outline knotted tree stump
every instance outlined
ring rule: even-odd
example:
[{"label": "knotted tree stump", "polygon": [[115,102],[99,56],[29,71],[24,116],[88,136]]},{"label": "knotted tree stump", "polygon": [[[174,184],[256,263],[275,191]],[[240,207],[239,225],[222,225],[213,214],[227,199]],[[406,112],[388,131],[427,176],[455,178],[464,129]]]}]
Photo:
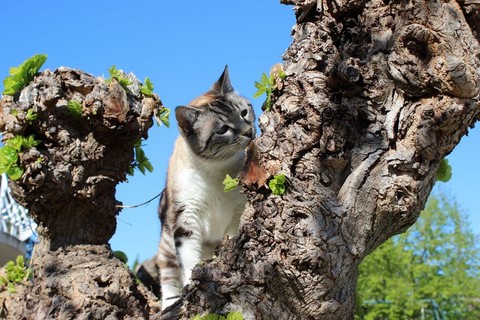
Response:
[{"label": "knotted tree stump", "polygon": [[[130,318],[134,319],[148,318],[150,313],[157,311],[155,300],[144,288],[140,288],[124,263],[114,256],[107,242],[115,232],[119,203],[115,198],[115,188],[118,183],[126,180],[126,174],[134,159],[134,145],[140,138],[147,138],[147,131],[153,123],[153,115],[164,107],[156,94],[146,95],[141,92],[141,83],[133,74],[125,75],[131,82],[125,89],[114,79],[109,82],[77,70],[62,67],[52,72],[48,70],[39,74],[28,86],[15,96],[4,96],[1,101],[0,127],[4,141],[16,135],[32,136],[41,143],[19,154],[19,165],[25,170],[21,178],[10,182],[13,195],[19,203],[26,207],[38,225],[39,243],[36,247],[33,259],[33,280],[31,285],[19,288],[15,294],[0,297],[5,300],[1,314],[10,319],[30,318],[41,319],[59,318],[104,319]],[[72,101],[76,101],[77,110],[72,110]],[[26,115],[36,115],[36,120]]]}]

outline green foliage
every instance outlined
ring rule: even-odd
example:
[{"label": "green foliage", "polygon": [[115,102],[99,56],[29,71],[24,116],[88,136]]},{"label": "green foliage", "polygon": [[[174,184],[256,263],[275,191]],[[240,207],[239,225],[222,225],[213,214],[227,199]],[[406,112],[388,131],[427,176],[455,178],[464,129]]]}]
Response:
[{"label": "green foliage", "polygon": [[224,188],[224,192],[228,192],[237,188],[239,183],[239,179],[237,178],[233,178],[228,174],[226,174],[226,176],[223,182]]},{"label": "green foliage", "polygon": [[276,175],[269,181],[268,185],[274,195],[283,195],[285,192],[285,175],[283,174],[278,174],[280,175]]},{"label": "green foliage", "polygon": [[433,306],[437,303],[440,310],[450,319],[480,319],[480,308],[472,307],[480,297],[480,249],[477,244],[475,235],[471,231],[465,218],[454,201],[440,195],[431,197],[417,222],[405,233],[390,239],[380,246],[361,263],[357,289],[359,295],[363,298],[365,315],[362,319],[421,319],[423,306],[427,316],[432,313]]},{"label": "green foliage", "polygon": [[153,94],[154,86],[151,80],[147,77],[146,76],[144,83],[145,84],[141,86],[141,91],[144,95],[148,96],[152,96]]},{"label": "green foliage", "polygon": [[168,128],[170,127],[169,117],[170,115],[170,109],[168,108],[163,108],[159,111],[154,111],[154,115],[157,122],[157,125],[160,126],[163,124]]},{"label": "green foliage", "polygon": [[0,290],[2,290],[6,287],[9,293],[15,293],[15,285],[22,282],[28,278],[31,274],[31,270],[25,266],[24,257],[20,255],[16,257],[16,262],[12,261],[8,261],[4,268],[6,276],[0,276]]},{"label": "green foliage", "polygon": [[16,180],[20,178],[23,174],[24,170],[19,165],[19,153],[30,148],[38,145],[41,141],[34,139],[34,135],[32,135],[25,137],[19,135],[15,135],[14,137],[5,141],[5,145],[0,148],[0,174],[6,173],[11,180]]},{"label": "green foliage", "polygon": [[67,108],[71,116],[72,115],[74,117],[81,117],[83,108],[81,102],[74,100],[70,100],[69,102],[68,100]]},{"label": "green foliage", "polygon": [[[268,76],[263,72],[260,81],[255,81],[255,86],[257,89],[256,93],[254,94],[254,98],[257,98],[266,93],[265,107],[266,111],[271,111],[271,100],[273,91],[276,89],[275,76],[274,74],[270,74],[270,76]],[[280,69],[278,69],[278,76],[281,80],[285,78],[285,73]]]},{"label": "green foliage", "polygon": [[146,156],[144,151],[142,148],[142,139],[140,139],[134,144],[135,159],[132,163],[128,171],[128,174],[132,176],[134,175],[134,171],[135,169],[139,169],[142,174],[146,174],[145,173],[147,169],[150,173],[151,172],[153,171],[153,167],[149,160]]},{"label": "green foliage", "polygon": [[110,76],[107,80],[106,78],[106,83],[109,84],[114,80],[115,80],[126,90],[128,90],[128,86],[132,84],[132,82],[127,78],[123,72],[117,69],[115,65],[111,65],[113,66],[108,70]]},{"label": "green foliage", "polygon": [[239,312],[231,312],[226,315],[226,316],[214,314],[208,314],[204,316],[197,315],[191,319],[194,320],[243,320],[243,315]]},{"label": "green foliage", "polygon": [[[31,123],[32,122],[36,120],[37,120],[38,116],[37,112],[36,114],[33,109],[28,109],[26,115],[25,114],[25,119]],[[18,109],[12,109],[10,113],[14,116],[16,117],[20,114],[19,113]]]},{"label": "green foliage", "polygon": [[438,170],[436,174],[436,180],[444,182],[448,182],[451,179],[452,175],[452,169],[450,165],[449,164],[448,159],[444,158],[441,162]]},{"label": "green foliage", "polygon": [[17,151],[22,151],[36,146],[40,144],[42,142],[39,140],[35,140],[33,133],[32,135],[25,137],[20,135],[16,135],[12,138],[5,141],[5,145],[13,148]]},{"label": "green foliage", "polygon": [[32,122],[36,120],[37,120],[38,117],[37,113],[34,112],[33,109],[29,109],[27,110],[26,119],[27,121]]},{"label": "green foliage", "polygon": [[128,258],[126,254],[122,251],[114,251],[113,253],[115,257],[116,257],[122,261],[123,263],[127,264],[128,262]]},{"label": "green foliage", "polygon": [[17,67],[13,67],[9,69],[10,76],[9,76],[3,80],[4,87],[3,94],[12,96],[19,92],[23,88],[29,84],[34,78],[47,59],[47,55],[43,54],[37,54],[25,60],[21,65]]},{"label": "green foliage", "polygon": [[18,164],[18,152],[13,148],[9,146],[5,146],[0,149],[0,174],[7,173],[11,180],[16,180],[20,178],[23,174],[23,170]]}]

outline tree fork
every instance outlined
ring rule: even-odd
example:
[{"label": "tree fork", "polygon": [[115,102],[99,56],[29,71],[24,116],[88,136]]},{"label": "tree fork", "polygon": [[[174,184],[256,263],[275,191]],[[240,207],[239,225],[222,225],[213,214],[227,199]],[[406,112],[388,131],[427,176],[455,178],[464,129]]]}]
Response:
[{"label": "tree fork", "polygon": [[[192,282],[184,291],[183,298],[163,315],[163,319],[186,318],[204,312],[242,311],[246,319],[353,319],[357,268],[364,257],[391,236],[404,231],[416,221],[433,186],[440,161],[449,153],[479,117],[480,109],[478,105],[479,79],[478,6],[454,1],[304,1],[284,0],[284,4],[293,4],[297,19],[293,32],[293,41],[283,58],[286,78],[279,83],[274,93],[272,111],[260,115],[261,135],[250,148],[249,161],[241,180],[248,199],[238,237],[224,242],[213,261],[193,269]],[[288,180],[287,193],[275,197],[266,187],[266,180],[279,173],[284,173]]]}]

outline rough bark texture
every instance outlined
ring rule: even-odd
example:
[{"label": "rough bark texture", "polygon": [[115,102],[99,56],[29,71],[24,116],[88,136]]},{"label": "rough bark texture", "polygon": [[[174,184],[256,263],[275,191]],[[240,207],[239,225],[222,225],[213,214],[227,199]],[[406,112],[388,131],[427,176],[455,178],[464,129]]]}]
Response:
[{"label": "rough bark texture", "polygon": [[[10,182],[14,197],[27,208],[37,223],[40,244],[36,246],[33,258],[33,282],[17,294],[0,296],[3,301],[1,315],[10,319],[72,319],[99,319],[148,318],[149,314],[158,310],[153,298],[144,288],[140,288],[124,263],[114,257],[107,243],[115,231],[119,203],[115,199],[115,187],[117,183],[126,179],[126,173],[133,160],[135,142],[142,137],[146,137],[148,128],[152,125],[152,114],[163,107],[157,96],[146,97],[140,91],[140,82],[132,75],[128,75],[132,83],[126,91],[115,79],[110,84],[78,70],[61,68],[53,72],[48,70],[40,74],[19,94],[13,97],[4,96],[0,102],[1,111],[0,126],[5,140],[16,134],[25,136],[32,135],[43,143],[20,154],[20,165],[26,170],[20,180]],[[77,100],[82,106],[82,112],[79,116],[68,110],[68,101]],[[30,121],[25,117],[29,109],[37,115],[37,119]]]},{"label": "rough bark texture", "polygon": [[[242,180],[249,199],[238,237],[224,243],[215,260],[194,270],[192,284],[185,289],[183,299],[164,315],[165,319],[188,318],[197,313],[212,312],[241,311],[247,319],[353,319],[357,266],[366,255],[391,236],[403,231],[415,222],[432,188],[440,161],[452,150],[480,114],[478,102],[479,80],[478,6],[454,1],[299,1],[283,1],[295,5],[297,23],[293,30],[293,42],[284,57],[285,79],[278,85],[272,110],[260,116],[261,135],[250,149],[251,157]],[[285,173],[288,183],[284,196],[274,196],[265,186],[265,179],[279,173]]]},{"label": "rough bark texture", "polygon": [[[450,152],[479,116],[479,8],[474,1],[343,1],[283,0],[294,6],[297,22],[293,30],[293,42],[284,57],[285,80],[278,79],[272,110],[260,116],[261,135],[249,148],[248,162],[241,178],[248,200],[238,237],[223,241],[215,259],[196,267],[181,299],[162,314],[153,314],[155,304],[118,261],[114,259],[105,243],[114,231],[115,219],[114,185],[125,178],[123,174],[131,160],[131,146],[149,125],[149,117],[141,118],[148,103],[141,104],[131,96],[81,73],[64,69],[38,77],[17,99],[2,101],[4,131],[29,133],[30,129],[42,137],[44,147],[27,152],[21,159],[27,169],[23,178],[12,186],[17,198],[28,206],[39,224],[43,240],[35,265],[35,282],[4,302],[2,311],[12,318],[68,318],[73,315],[98,319],[133,318],[189,319],[193,315],[211,312],[241,311],[246,319],[352,319],[354,312],[354,299],[358,265],[366,255],[392,235],[403,231],[416,220],[435,181],[435,174],[442,158]],[[80,94],[85,106],[84,116],[77,122],[68,120],[64,101]],[[279,172],[287,176],[287,192],[276,197],[266,186],[268,179]],[[37,124],[29,126],[6,110],[16,108],[24,111],[33,106],[41,117]],[[118,144],[118,137],[126,137]]]}]

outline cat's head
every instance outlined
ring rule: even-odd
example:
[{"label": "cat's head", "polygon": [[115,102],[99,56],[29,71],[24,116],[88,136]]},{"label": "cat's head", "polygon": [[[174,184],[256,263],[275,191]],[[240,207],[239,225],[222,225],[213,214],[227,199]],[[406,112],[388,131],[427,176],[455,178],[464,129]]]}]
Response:
[{"label": "cat's head", "polygon": [[254,112],[251,104],[246,98],[242,97],[235,92],[232,86],[229,78],[228,67],[226,67],[219,79],[213,85],[209,91],[195,99],[187,106],[180,106],[176,108],[175,112],[180,131],[193,153],[202,158],[214,160],[225,160],[237,154],[240,150],[244,150],[250,141],[255,137]]}]

